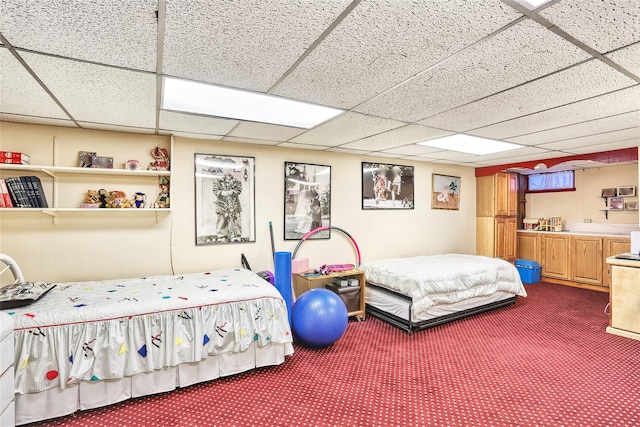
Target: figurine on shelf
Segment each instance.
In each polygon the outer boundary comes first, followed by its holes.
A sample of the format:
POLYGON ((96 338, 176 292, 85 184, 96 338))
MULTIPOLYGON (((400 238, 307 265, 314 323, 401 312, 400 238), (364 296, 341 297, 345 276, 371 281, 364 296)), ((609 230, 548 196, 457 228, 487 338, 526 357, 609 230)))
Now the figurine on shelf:
POLYGON ((146 194, 140 192, 136 192, 133 201, 135 209, 136 208, 144 208, 146 199, 146 194))
POLYGON ((107 208, 131 208, 132 206, 130 200, 127 199, 126 194, 122 191, 115 190, 110 192, 107 198, 107 208))
POLYGON ((107 206, 108 192, 104 189, 99 189, 98 192, 100 204, 99 208, 106 208, 107 206))
POLYGON ((159 177, 159 186, 160 190, 155 202, 152 207, 157 208, 170 208, 170 192, 169 194, 170 188, 169 181, 168 177, 159 177))
POLYGON ((155 147, 151 152, 151 154, 155 160, 149 164, 147 170, 164 171, 170 171, 170 163, 168 151, 167 149, 159 147, 155 147))
POLYGON ((101 207, 100 198, 98 191, 94 190, 88 190, 84 200, 82 204, 81 203, 81 208, 99 208, 101 207))

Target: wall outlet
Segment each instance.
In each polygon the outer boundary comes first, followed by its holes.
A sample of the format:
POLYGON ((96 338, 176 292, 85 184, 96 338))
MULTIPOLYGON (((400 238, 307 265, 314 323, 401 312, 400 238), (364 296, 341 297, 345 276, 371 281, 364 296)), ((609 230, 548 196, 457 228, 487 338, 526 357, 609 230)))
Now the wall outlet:
POLYGON ((592 221, 593 220, 589 218, 585 218, 584 221, 584 223, 591 223, 592 221))

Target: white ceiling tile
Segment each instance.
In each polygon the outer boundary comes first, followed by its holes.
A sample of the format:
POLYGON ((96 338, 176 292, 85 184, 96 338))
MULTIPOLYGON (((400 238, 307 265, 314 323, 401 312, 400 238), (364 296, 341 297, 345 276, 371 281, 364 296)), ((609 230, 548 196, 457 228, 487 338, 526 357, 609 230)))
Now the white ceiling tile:
POLYGON ((158 6, 158 0, 100 1, 65 0, 29 1, 13 0, 0 0, 0 28, 3 34, 14 47, 72 58, 147 71, 156 71, 157 27, 156 13, 158 6))
POLYGON ((328 122, 322 124, 292 139, 291 142, 324 146, 335 146, 340 145, 390 130, 405 125, 405 123, 351 112, 347 112, 328 122))
POLYGON ((424 126, 416 125, 408 125, 399 128, 348 143, 341 146, 344 148, 361 149, 373 151, 378 150, 383 150, 403 145, 420 142, 449 135, 452 133, 424 126))
POLYGON ((511 138, 507 141, 528 145, 548 143, 557 141, 561 141, 573 138, 614 131, 618 129, 628 129, 640 125, 640 109, 629 113, 625 113, 594 120, 551 129, 511 138))
POLYGON ((246 0, 223 1, 217 0, 201 0, 197 2, 185 2, 181 0, 166 0, 166 15, 163 72, 170 75, 228 86, 260 91, 266 91, 282 76, 349 4, 350 0, 280 1, 246 0))
POLYGON ((619 141, 602 144, 593 145, 568 149, 563 151, 571 153, 578 154, 585 154, 599 152, 622 149, 629 148, 640 147, 640 145, 637 139, 633 139, 635 140, 619 141))
POLYGON ((505 4, 495 0, 485 1, 451 0, 446 2, 379 0, 362 2, 353 11, 273 92, 280 95, 343 108, 352 108, 376 94, 393 86, 451 55, 468 45, 479 40, 521 16, 505 4))
POLYGON ((463 106, 431 117, 419 122, 425 125, 462 132, 567 104, 622 88, 636 85, 635 81, 598 60, 593 60, 588 62, 534 81, 463 106))
POLYGON ((618 50, 607 55, 606 56, 628 71, 629 71, 639 77, 640 77, 640 42, 633 45, 619 50, 618 50))
POLYGON ((108 124, 116 124, 124 126, 155 128, 156 90, 156 78, 154 74, 126 70, 76 61, 70 61, 43 55, 28 53, 21 53, 24 59, 56 97, 76 120, 81 121, 108 124))
POLYGON ((144 128, 136 127, 124 126, 113 124, 94 123, 90 122, 86 122, 78 121, 79 125, 83 128, 88 129, 103 130, 116 132, 139 133, 144 134, 148 134, 153 132, 156 130, 153 128, 144 128))
POLYGON ((247 143, 261 145, 269 145, 274 146, 279 145, 283 142, 279 141, 263 139, 253 139, 249 138, 233 137, 227 136, 222 138, 223 141, 229 141, 234 142, 247 143))
POLYGON ((408 145, 395 147, 381 151, 382 152, 392 154, 397 154, 406 156, 411 155, 420 155, 430 153, 436 153, 444 151, 444 150, 438 148, 415 144, 410 144, 408 145))
POLYGON ((0 113, 0 121, 32 124, 41 125, 55 126, 68 127, 77 127, 75 123, 69 120, 58 119, 54 119, 32 116, 26 116, 10 114, 0 113))
POLYGON ((614 142, 630 140, 636 140, 640 147, 640 127, 633 128, 604 133, 559 141, 547 144, 538 144, 539 147, 558 150, 566 150, 572 148, 614 142))
POLYGON ((284 142, 306 131, 306 129, 262 123, 241 121, 229 134, 229 136, 243 137, 246 138, 270 140, 284 142))
POLYGON ((478 156, 466 154, 458 159, 465 162, 482 161, 487 161, 500 160, 504 163, 508 163, 515 158, 522 158, 525 156, 539 156, 547 153, 551 150, 534 147, 525 147, 521 148, 492 154, 478 156))
POLYGON ((212 117, 193 115, 164 110, 160 110, 159 121, 159 129, 194 133, 198 134, 221 135, 226 135, 240 122, 235 120, 212 117))
POLYGON ((302 149, 319 151, 323 151, 327 149, 327 147, 325 146, 316 145, 308 144, 300 144, 288 142, 285 142, 278 145, 280 147, 292 148, 297 149, 302 149))
POLYGON ((326 151, 341 153, 350 154, 355 154, 359 155, 368 153, 368 151, 366 150, 361 150, 347 149, 340 147, 332 147, 325 150, 326 151))
POLYGON ((208 141, 218 141, 222 140, 223 136, 221 135, 205 134, 189 132, 173 131, 165 131, 159 130, 157 134, 166 135, 172 135, 176 137, 205 140, 208 141))
POLYGON ((569 1, 560 1, 541 11, 540 15, 546 18, 562 30, 600 52, 605 53, 620 47, 625 46, 640 40, 640 3, 635 0, 571 0, 569 1))
POLYGON ((20 115, 25 116, 25 120, 29 117, 43 117, 47 119, 54 119, 69 120, 69 118, 64 112, 46 92, 32 77, 11 53, 8 49, 0 48, 0 95, 0 112, 8 114, 20 115))
POLYGON ((640 107, 640 84, 631 88, 625 89, 595 98, 582 101, 497 124, 474 130, 470 134, 491 138, 503 138, 513 140, 518 136, 602 118, 634 111, 640 107))
POLYGON ((520 84, 558 70, 588 58, 586 53, 530 20, 525 20, 446 61, 416 78, 359 106, 354 110, 370 114, 409 121, 417 121, 520 84))

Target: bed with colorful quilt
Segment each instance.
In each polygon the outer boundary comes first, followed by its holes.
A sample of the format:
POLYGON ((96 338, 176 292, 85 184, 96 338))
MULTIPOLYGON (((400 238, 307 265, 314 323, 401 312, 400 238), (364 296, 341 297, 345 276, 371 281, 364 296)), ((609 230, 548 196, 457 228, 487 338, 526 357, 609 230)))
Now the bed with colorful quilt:
POLYGON ((15 393, 16 425, 67 415, 76 411, 108 405, 131 398, 162 392, 265 366, 281 364, 294 351, 286 304, 275 287, 251 271, 243 268, 180 275, 69 283, 56 283, 43 297, 28 305, 2 309, 15 321, 15 393))
POLYGON ((511 263, 500 259, 481 256, 458 254, 444 254, 442 255, 419 256, 387 259, 364 263, 360 268, 365 271, 366 289, 365 297, 367 313, 379 318, 410 333, 511 304, 515 302, 517 296, 525 297, 526 293, 518 271, 511 263))

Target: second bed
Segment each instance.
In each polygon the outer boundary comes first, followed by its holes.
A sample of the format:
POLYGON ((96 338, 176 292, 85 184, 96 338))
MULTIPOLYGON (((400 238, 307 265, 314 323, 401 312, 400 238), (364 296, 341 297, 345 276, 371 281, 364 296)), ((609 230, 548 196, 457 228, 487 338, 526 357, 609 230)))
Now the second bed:
POLYGON ((365 263, 361 267, 364 271, 367 284, 366 295, 366 307, 368 313, 410 333, 514 303, 518 295, 523 297, 527 295, 517 269, 510 263, 501 259, 473 255, 457 254, 444 254, 442 255, 419 256, 387 259, 365 263))

